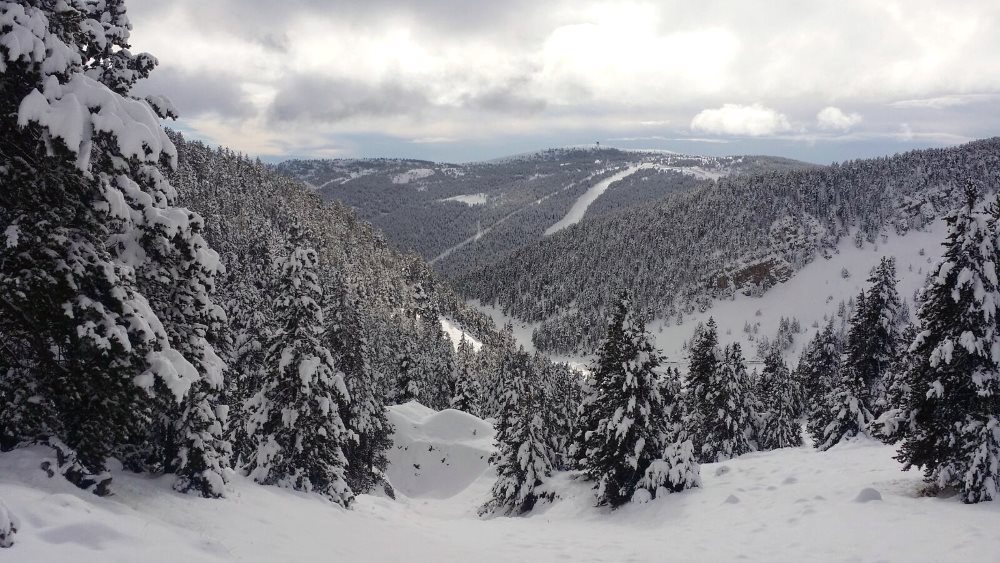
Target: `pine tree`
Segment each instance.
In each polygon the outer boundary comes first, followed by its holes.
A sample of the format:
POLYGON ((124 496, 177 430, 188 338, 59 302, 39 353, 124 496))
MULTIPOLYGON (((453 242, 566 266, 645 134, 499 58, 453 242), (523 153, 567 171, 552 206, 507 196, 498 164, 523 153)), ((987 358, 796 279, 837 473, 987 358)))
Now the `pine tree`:
POLYGON ((458 346, 456 362, 456 376, 454 390, 450 403, 450 408, 462 411, 477 416, 481 414, 480 408, 481 392, 478 377, 473 373, 475 356, 471 343, 463 335, 458 346))
POLYGON ((897 458, 907 467, 922 467, 928 482, 936 488, 955 488, 964 502, 973 503, 1000 498, 1000 341, 997 318, 1000 295, 995 268, 1000 261, 998 242, 1000 203, 994 202, 987 213, 975 211, 978 196, 976 189, 970 186, 966 191, 966 204, 947 216, 948 231, 943 259, 938 263, 922 293, 922 301, 918 314, 920 329, 910 349, 912 357, 903 378, 905 388, 901 398, 902 441, 897 458))
POLYGON ((761 422, 758 437, 759 450, 768 450, 798 446, 802 443, 797 404, 799 395, 798 382, 785 364, 779 349, 773 347, 764 358, 764 365, 758 385, 758 398, 762 408, 760 414, 761 422))
POLYGON ((835 386, 839 382, 841 357, 839 340, 831 319, 807 346, 800 360, 796 373, 802 392, 803 401, 802 410, 809 420, 815 419, 816 413, 824 408, 825 397, 835 386))
POLYGON ((593 399, 589 405, 591 426, 586 429, 585 441, 587 453, 583 470, 594 481, 598 505, 619 506, 631 499, 651 462, 659 458, 664 449, 668 430, 656 370, 662 364, 659 354, 653 347, 643 322, 629 310, 630 301, 621 294, 609 321, 607 336, 598 353, 593 371, 593 399))
POLYGON ((248 466, 250 476, 260 483, 319 493, 339 504, 348 506, 354 497, 345 476, 347 462, 343 450, 351 436, 343 421, 350 398, 343 373, 337 370, 331 352, 321 341, 323 330, 323 292, 316 275, 318 263, 315 251, 309 247, 304 233, 294 228, 286 255, 276 263, 280 278, 274 310, 279 326, 269 344, 266 364, 269 369, 268 378, 251 403, 253 414, 247 430, 255 436, 256 451, 248 466))
MULTIPOLYGON (((11 441, 49 443, 56 451, 56 462, 45 467, 98 494, 110 493, 110 475, 104 470, 107 458, 149 443, 153 425, 174 426, 180 406, 180 440, 156 451, 152 466, 171 466, 168 451, 177 448, 185 455, 174 460, 182 482, 192 482, 202 470, 223 470, 224 461, 213 450, 224 451, 215 423, 196 421, 201 415, 217 421, 221 410, 209 414, 194 404, 216 406, 216 398, 199 394, 206 386, 214 391, 218 377, 200 370, 210 369, 215 354, 194 325, 174 326, 165 305, 185 307, 180 312, 191 320, 215 309, 210 297, 211 253, 198 235, 200 217, 174 205, 178 194, 160 171, 176 167, 176 150, 157 120, 174 114, 163 98, 136 99, 131 88, 155 67, 155 58, 144 53, 134 55, 127 49, 130 25, 122 1, 91 2, 69 0, 62 2, 0 3, 0 24, 6 37, 20 38, 0 46, 0 127, 4 132, 0 145, 0 223, 5 241, 0 247, 0 332, 5 344, 0 350, 0 394, 8 401, 0 415, 0 426, 11 441), (161 294, 147 281, 154 278, 180 292, 161 294), (211 437, 199 455, 193 452, 203 444, 194 436, 211 437), (203 454, 205 467, 185 466, 203 454), (176 304, 159 299, 164 296, 191 300, 176 304)), ((204 492, 213 487, 195 483, 204 492)))
POLYGON ((480 509, 480 514, 520 515, 530 511, 540 499, 552 499, 551 493, 543 492, 540 488, 552 470, 550 456, 546 446, 546 432, 538 389, 537 375, 531 372, 530 356, 521 350, 511 354, 501 372, 502 402, 495 426, 497 450, 490 458, 490 464, 496 468, 498 478, 492 489, 492 496, 480 509))
POLYGON ((703 397, 702 402, 697 407, 701 415, 698 419, 698 431, 702 432, 703 440, 699 457, 704 462, 716 462, 734 458, 754 450, 754 421, 757 416, 750 381, 739 344, 735 343, 726 347, 722 355, 722 359, 715 371, 704 384, 703 397))
POLYGON ((862 435, 868 435, 868 428, 874 418, 865 401, 865 381, 851 366, 843 365, 838 373, 839 377, 824 397, 810 420, 809 429, 816 447, 821 450, 826 450, 847 439, 862 435))
POLYGON ((868 281, 870 285, 867 292, 859 296, 857 310, 852 320, 848 338, 847 363, 862 378, 864 385, 864 398, 872 411, 880 411, 884 405, 887 380, 900 352, 900 331, 901 303, 896 288, 895 260, 884 256, 872 271, 868 281))
POLYGON ((722 353, 719 347, 715 320, 711 317, 706 325, 698 325, 693 336, 686 385, 687 408, 695 451, 699 456, 708 437, 708 423, 714 415, 708 399, 715 375, 719 369, 722 353))
POLYGON ((412 343, 405 337, 396 355, 396 363, 397 371, 396 382, 393 392, 393 401, 396 405, 412 401, 423 401, 423 383, 419 367, 416 361, 412 343))
POLYGON ((685 427, 686 420, 680 375, 678 370, 667 370, 660 378, 659 384, 664 416, 667 421, 667 430, 664 448, 659 458, 650 462, 632 497, 633 502, 643 502, 675 492, 701 486, 700 467, 696 460, 694 446, 685 427))
POLYGON ((350 438, 342 448, 348 463, 345 478, 352 491, 356 493, 369 493, 380 485, 384 490, 392 492, 384 473, 388 464, 386 452, 392 445, 392 425, 388 420, 382 396, 377 392, 379 375, 373 369, 370 358, 368 329, 374 322, 366 316, 359 300, 349 298, 348 289, 338 282, 326 336, 326 340, 335 357, 338 366, 344 374, 347 389, 351 399, 342 416, 345 425, 350 432, 350 438))

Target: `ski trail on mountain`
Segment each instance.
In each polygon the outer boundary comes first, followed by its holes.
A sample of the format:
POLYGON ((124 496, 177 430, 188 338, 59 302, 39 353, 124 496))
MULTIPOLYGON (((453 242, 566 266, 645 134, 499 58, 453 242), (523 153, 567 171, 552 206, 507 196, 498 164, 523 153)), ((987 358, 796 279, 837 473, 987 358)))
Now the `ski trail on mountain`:
POLYGON ((638 165, 632 166, 618 173, 595 184, 581 195, 562 219, 548 228, 543 235, 548 236, 582 220, 589 206, 605 192, 611 184, 621 180, 644 168, 653 167, 649 162, 638 165))
MULTIPOLYGON (((470 236, 457 244, 443 251, 438 255, 429 261, 428 264, 432 265, 445 258, 464 247, 478 240, 499 226, 530 207, 539 205, 556 194, 571 188, 578 184, 573 182, 530 203, 507 214, 485 228, 480 227, 475 235, 470 236)), ((641 165, 638 167, 645 167, 648 165, 641 165)), ((586 179, 592 178, 592 175, 586 179)))

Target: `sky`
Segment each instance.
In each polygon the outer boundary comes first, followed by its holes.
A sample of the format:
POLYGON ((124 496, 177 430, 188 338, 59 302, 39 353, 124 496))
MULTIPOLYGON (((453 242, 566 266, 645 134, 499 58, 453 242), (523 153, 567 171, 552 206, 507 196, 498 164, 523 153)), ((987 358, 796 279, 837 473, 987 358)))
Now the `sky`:
POLYGON ((192 137, 274 161, 292 158, 403 157, 462 163, 572 144, 664 149, 693 154, 770 154, 821 163, 889 154, 916 148, 948 146, 1000 134, 1000 8, 998 0, 835 0, 667 0, 655 2, 595 2, 588 0, 363 0, 131 0, 132 50, 151 52, 161 63, 139 91, 167 95, 182 115, 172 126, 192 137))

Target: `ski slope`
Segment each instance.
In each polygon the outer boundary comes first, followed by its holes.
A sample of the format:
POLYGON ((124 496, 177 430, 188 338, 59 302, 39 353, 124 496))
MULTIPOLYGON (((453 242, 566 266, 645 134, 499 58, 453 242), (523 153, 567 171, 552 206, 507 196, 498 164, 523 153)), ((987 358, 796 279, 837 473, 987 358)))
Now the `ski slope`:
POLYGON ((563 218, 545 230, 544 235, 548 236, 582 220, 589 206, 607 190, 610 185, 627 177, 641 169, 653 166, 647 162, 639 165, 631 166, 622 171, 596 183, 577 199, 563 218))
POLYGON ((397 427, 388 475, 396 487, 396 499, 362 494, 348 511, 315 496, 256 484, 235 476, 229 498, 216 501, 178 494, 170 488, 171 477, 150 477, 114 470, 116 495, 102 499, 47 476, 37 467, 51 453, 40 447, 0 454, 0 500, 21 518, 21 529, 12 548, 0 550, 0 561, 14 563, 49 561, 174 563, 227 562, 469 562, 485 563, 573 561, 583 562, 744 561, 792 562, 811 561, 987 562, 1000 553, 1000 502, 965 506, 956 499, 922 498, 920 474, 901 471, 890 447, 871 441, 850 442, 821 453, 806 447, 746 455, 733 461, 702 465, 702 487, 640 505, 627 505, 614 512, 594 507, 591 487, 573 474, 558 474, 548 483, 561 497, 553 504, 542 505, 527 517, 480 519, 475 510, 488 496, 495 476, 487 464, 492 430, 487 422, 454 410, 436 412, 415 403, 390 407, 390 418, 397 427))

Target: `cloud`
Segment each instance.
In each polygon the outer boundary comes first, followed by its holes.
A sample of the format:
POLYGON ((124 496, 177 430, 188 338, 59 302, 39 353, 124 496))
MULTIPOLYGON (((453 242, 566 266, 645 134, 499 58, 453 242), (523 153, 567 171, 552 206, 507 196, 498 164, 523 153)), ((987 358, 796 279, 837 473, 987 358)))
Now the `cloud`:
POLYGON ((197 70, 185 70, 172 67, 162 67, 154 70, 147 79, 137 84, 134 93, 140 96, 153 94, 166 96, 174 105, 182 118, 192 118, 211 114, 224 118, 246 118, 256 114, 257 110, 240 87, 238 78, 230 74, 197 70))
POLYGON ((955 94, 950 95, 926 98, 913 99, 896 101, 889 104, 891 107, 899 109, 942 109, 992 101, 1000 98, 999 94, 955 94))
POLYGON ((842 110, 833 106, 828 106, 818 112, 816 118, 818 127, 823 130, 846 131, 850 129, 861 122, 863 118, 859 113, 846 113, 842 110))
POLYGON ((764 136, 787 131, 791 129, 791 124, 785 115, 763 105, 756 103, 751 105, 727 104, 717 109, 706 109, 697 114, 692 120, 690 127, 692 131, 723 135, 752 136, 764 136))
POLYGON ((683 0, 574 0, 475 2, 464 0, 286 0, 176 0, 130 3, 133 51, 151 51, 163 63, 146 90, 165 92, 180 107, 182 126, 221 132, 236 149, 285 148, 299 154, 327 143, 341 151, 389 151, 389 138, 404 148, 432 150, 437 144, 416 145, 410 140, 447 137, 477 142, 449 144, 456 152, 504 138, 529 143, 531 139, 621 138, 660 135, 666 139, 730 135, 760 144, 815 134, 815 143, 843 143, 857 128, 853 111, 864 115, 864 132, 895 139, 902 121, 915 129, 971 138, 1000 131, 1000 116, 986 103, 1000 98, 1000 27, 1000 2, 984 0, 945 4, 935 0, 908 0, 904 10, 897 0, 844 0, 834 3, 804 3, 799 0, 775 0, 763 4, 724 0, 691 4, 683 0), (820 116, 814 112, 834 102, 842 115, 820 116), (216 121, 240 120, 239 127, 208 126, 209 116, 216 121), (722 105, 731 100, 756 101, 751 105, 722 105))
POLYGON ((426 94, 409 85, 395 81, 387 81, 373 84, 344 78, 331 78, 308 76, 299 76, 282 84, 269 109, 268 116, 273 122, 315 122, 336 123, 356 117, 370 117, 412 114, 426 108, 430 103, 426 94))

